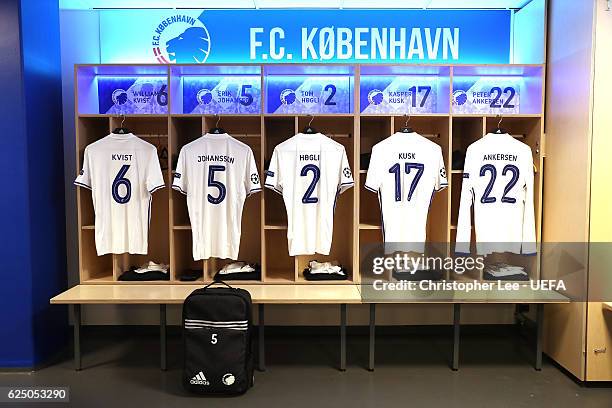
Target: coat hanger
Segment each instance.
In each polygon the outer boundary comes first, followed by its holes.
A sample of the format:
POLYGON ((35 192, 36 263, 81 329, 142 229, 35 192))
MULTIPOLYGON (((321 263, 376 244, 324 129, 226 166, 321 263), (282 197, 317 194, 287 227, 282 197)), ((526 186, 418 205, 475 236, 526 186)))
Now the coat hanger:
POLYGON ((123 126, 124 123, 126 118, 124 114, 121 115, 122 120, 120 126, 120 127, 114 129, 113 132, 115 134, 126 134, 131 133, 130 130, 124 127, 123 126))
POLYGON ((310 120, 307 126, 303 129, 302 133, 307 134, 315 134, 319 132, 313 127, 311 125, 314 119, 314 116, 311 116, 310 120))
POLYGON ((215 115, 217 118, 217 120, 214 128, 211 129, 209 133, 214 134, 222 134, 226 133, 224 129, 220 128, 219 125, 220 119, 221 119, 219 115, 215 115))
POLYGON ((410 121, 411 115, 409 114, 403 116, 407 118, 406 119, 404 126, 401 130, 401 133, 413 133, 414 131, 410 126, 409 128, 408 122, 410 121))
POLYGON ((501 125, 503 118, 501 115, 498 115, 499 120, 496 129, 492 132, 495 134, 503 134, 508 133, 503 129, 501 127, 501 125))

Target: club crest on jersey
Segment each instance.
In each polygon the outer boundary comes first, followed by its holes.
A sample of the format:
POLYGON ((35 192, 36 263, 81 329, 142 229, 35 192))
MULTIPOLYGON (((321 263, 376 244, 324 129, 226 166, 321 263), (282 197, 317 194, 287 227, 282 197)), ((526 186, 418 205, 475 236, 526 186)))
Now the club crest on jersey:
POLYGON ((441 168, 440 171, 440 175, 442 178, 446 178, 447 176, 445 169, 446 168, 441 168))
POLYGON ((210 34, 206 27, 198 18, 183 14, 177 14, 168 17, 160 22, 154 29, 152 37, 152 49, 154 56, 159 63, 204 63, 210 54, 211 44, 210 34))
POLYGON ((252 173, 254 174, 251 174, 250 179, 253 184, 258 184, 259 182, 259 178, 257 174, 256 173, 252 173))
POLYGON ((79 173, 79 175, 84 175, 84 170, 80 170, 79 173))
POLYGON ((349 167, 345 167, 343 170, 343 173, 346 178, 350 178, 352 175, 351 171, 349 167))

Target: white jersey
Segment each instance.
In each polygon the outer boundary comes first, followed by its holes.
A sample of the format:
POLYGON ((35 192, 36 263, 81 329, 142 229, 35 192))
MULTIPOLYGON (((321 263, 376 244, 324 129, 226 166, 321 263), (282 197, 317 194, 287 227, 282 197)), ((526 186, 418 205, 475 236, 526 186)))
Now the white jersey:
POLYGON ((186 195, 189 216, 192 230, 193 254, 194 261, 212 257, 237 260, 240 245, 242 212, 246 197, 261 190, 255 158, 250 147, 227 134, 207 134, 186 145, 180 151, 172 187, 186 195))
POLYGON ((393 252, 393 244, 397 244, 397 250, 423 252, 426 239, 426 228, 429 209, 434 193, 448 187, 447 179, 441 147, 417 133, 405 133, 397 132, 373 147, 365 185, 365 188, 378 194, 382 216, 383 238, 385 242, 386 252, 393 252))
POLYGON ((351 171, 344 146, 328 137, 319 133, 315 134, 305 134, 299 133, 275 147, 267 174, 265 185, 283 196, 288 218, 288 247, 290 256, 318 253, 326 256, 330 253, 333 231, 333 219, 337 196, 354 185, 351 171))
POLYGON ((148 254, 148 238, 152 193, 165 186, 155 146, 130 133, 128 134, 111 134, 89 145, 85 149, 82 169, 74 184, 91 190, 95 215, 95 241, 98 255, 113 253, 148 254))
POLYGON ((470 253, 471 229, 471 209, 473 205, 475 233, 477 244, 477 254, 486 255, 496 252, 510 252, 519 254, 532 255, 536 253, 536 246, 533 193, 534 195, 534 173, 532 152, 530 147, 507 134, 488 134, 467 148, 463 177, 455 252, 459 254, 470 253))

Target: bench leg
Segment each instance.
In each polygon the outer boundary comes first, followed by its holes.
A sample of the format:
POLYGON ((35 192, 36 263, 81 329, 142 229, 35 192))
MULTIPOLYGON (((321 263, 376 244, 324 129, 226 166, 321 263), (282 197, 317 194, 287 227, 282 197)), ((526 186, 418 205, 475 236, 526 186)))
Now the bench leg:
POLYGON ((73 314, 73 329, 74 351, 74 366, 75 370, 79 371, 82 367, 81 362, 81 347, 80 343, 81 321, 81 304, 72 304, 73 314))
POLYGON ((373 372, 375 361, 375 326, 376 308, 376 304, 372 303, 370 306, 369 331, 369 355, 368 370, 373 372))
POLYGON ((167 369, 167 315, 166 310, 167 306, 164 304, 160 304, 160 367, 163 372, 167 369))
POLYGON ((544 308, 544 304, 536 304, 536 346, 535 365, 535 369, 540 372, 542 368, 542 354, 543 332, 544 308))
POLYGON ((341 304, 340 307, 340 371, 346 371, 346 330, 347 308, 347 304, 341 304))
POLYGON ((265 317, 264 304, 259 304, 258 307, 258 370, 262 372, 266 370, 265 365, 265 348, 264 339, 265 317))
POLYGON ((460 319, 461 305, 456 302, 453 306, 453 348, 452 363, 451 367, 453 371, 457 371, 459 368, 460 342, 460 319))

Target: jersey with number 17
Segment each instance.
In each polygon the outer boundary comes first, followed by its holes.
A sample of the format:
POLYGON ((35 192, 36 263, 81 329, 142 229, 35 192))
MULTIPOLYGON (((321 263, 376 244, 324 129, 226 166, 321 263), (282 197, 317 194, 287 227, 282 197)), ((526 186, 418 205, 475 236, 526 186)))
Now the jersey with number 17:
POLYGON ((165 186, 155 146, 130 133, 128 134, 111 134, 85 147, 82 169, 73 184, 92 190, 92 197, 95 214, 95 242, 98 255, 114 253, 148 254, 148 236, 151 211, 152 192, 165 186))
POLYGON ((448 187, 442 150, 439 145, 414 132, 410 133, 397 132, 373 147, 365 185, 365 188, 378 194, 382 216, 382 226, 386 252, 405 251, 424 252, 425 248, 427 219, 434 193, 448 187))
POLYGON ((343 145, 322 134, 307 134, 299 133, 275 147, 266 177, 265 186, 282 195, 286 207, 288 222, 288 229, 287 233, 289 254, 293 256, 319 253, 323 255, 329 255, 332 241, 334 212, 338 195, 353 186, 354 182, 345 149, 343 145))

